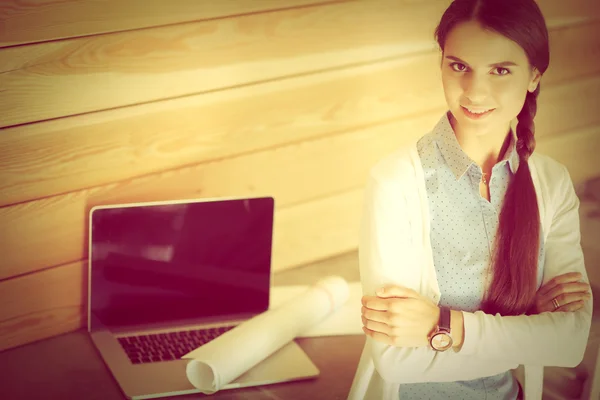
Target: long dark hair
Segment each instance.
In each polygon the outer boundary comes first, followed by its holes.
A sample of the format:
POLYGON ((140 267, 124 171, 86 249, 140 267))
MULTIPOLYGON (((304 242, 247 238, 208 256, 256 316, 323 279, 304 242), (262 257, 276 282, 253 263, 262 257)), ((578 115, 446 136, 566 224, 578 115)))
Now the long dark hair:
MULTIPOLYGON (((540 89, 539 81, 536 90, 532 93, 528 91, 523 107, 517 117, 518 123, 516 128, 517 142, 516 147, 520 160, 518 169, 507 190, 499 218, 499 223, 492 259, 492 280, 483 300, 481 310, 488 314, 519 315, 526 313, 533 304, 536 292, 537 275, 540 234, 540 219, 536 195, 528 163, 528 159, 535 149, 534 126, 534 119, 537 109, 537 99, 540 89)), ((544 18, 535 0, 454 0, 443 15, 439 24, 435 31, 435 37, 442 52, 448 35, 457 24, 470 21, 476 21, 485 29, 500 34, 521 46, 528 58, 530 67, 535 67, 543 75, 549 64, 549 51, 548 32, 544 18)))

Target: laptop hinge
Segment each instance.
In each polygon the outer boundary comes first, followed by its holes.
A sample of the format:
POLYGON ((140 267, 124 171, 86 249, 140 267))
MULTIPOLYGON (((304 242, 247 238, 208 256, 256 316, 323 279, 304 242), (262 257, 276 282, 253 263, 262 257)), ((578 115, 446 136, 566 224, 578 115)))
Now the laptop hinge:
POLYGON ((237 314, 208 318, 189 319, 176 321, 170 321, 167 323, 160 323, 133 325, 117 327, 107 326, 105 329, 116 335, 123 334, 144 334, 169 332, 199 328, 204 328, 236 325, 258 315, 254 313, 237 314))

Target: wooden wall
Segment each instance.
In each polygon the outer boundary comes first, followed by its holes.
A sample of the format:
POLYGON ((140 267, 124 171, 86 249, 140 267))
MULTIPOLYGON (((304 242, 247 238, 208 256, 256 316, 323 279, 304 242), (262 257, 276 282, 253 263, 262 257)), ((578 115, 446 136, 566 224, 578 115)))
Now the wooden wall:
MULTIPOLYGON (((84 327, 87 290, 86 235, 87 211, 96 204, 220 196, 271 195, 277 199, 273 264, 276 271, 295 267, 356 249, 362 191, 369 167, 400 144, 428 132, 446 110, 433 31, 450 0, 370 0, 356 1, 280 0, 213 1, 173 0, 160 2, 106 0, 32 1, 4 0, 0 6, 0 350, 84 327)), ((544 78, 536 121, 538 149, 567 165, 577 183, 600 174, 596 148, 600 148, 600 11, 596 0, 545 0, 540 4, 550 29, 552 63, 544 78)))

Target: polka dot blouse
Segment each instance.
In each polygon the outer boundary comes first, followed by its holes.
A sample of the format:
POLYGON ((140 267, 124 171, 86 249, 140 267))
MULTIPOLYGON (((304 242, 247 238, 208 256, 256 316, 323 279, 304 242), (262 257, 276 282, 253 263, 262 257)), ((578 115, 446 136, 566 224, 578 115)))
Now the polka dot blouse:
MULTIPOLYGON (((446 113, 432 131, 418 141, 417 148, 424 171, 431 219, 431 240, 434 264, 441 293, 440 305, 448 306, 452 309, 473 312, 480 309, 485 287, 488 283, 489 266, 502 203, 509 183, 518 169, 519 158, 515 148, 515 137, 513 132, 510 146, 504 158, 493 167, 491 177, 487 177, 490 191, 490 202, 479 193, 479 184, 482 178, 482 170, 460 147, 446 113)), ((468 381, 415 383, 400 385, 399 396, 402 400, 415 399, 507 400, 517 399, 519 386, 510 369, 498 375, 468 381)), ((544 251, 543 246, 543 233, 541 233, 538 275, 538 288, 542 280, 544 251)))

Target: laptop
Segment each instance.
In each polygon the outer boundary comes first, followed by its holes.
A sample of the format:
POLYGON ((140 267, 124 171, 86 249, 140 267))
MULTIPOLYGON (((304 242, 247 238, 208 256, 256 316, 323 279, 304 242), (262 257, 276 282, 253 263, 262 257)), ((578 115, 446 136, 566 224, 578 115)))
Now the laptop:
MULTIPOLYGON (((187 361, 180 357, 216 338, 241 323, 269 309, 272 274, 271 262, 274 212, 274 199, 269 197, 231 199, 208 199, 96 206, 89 211, 88 331, 96 348, 127 398, 142 399, 188 394, 200 392, 189 381, 186 374, 187 361)), ((302 349, 293 341, 223 388, 228 389, 299 380, 319 376, 319 371, 302 349)))

